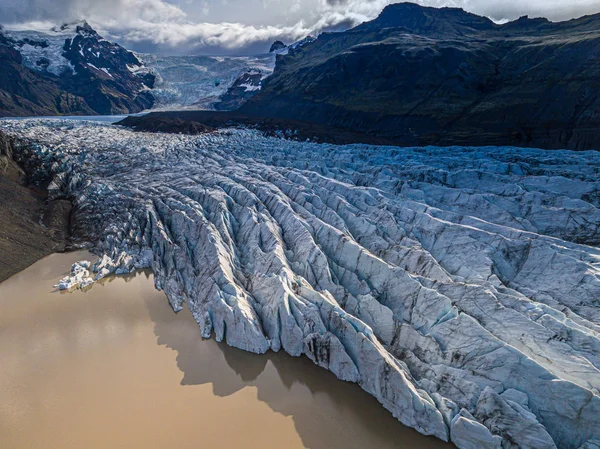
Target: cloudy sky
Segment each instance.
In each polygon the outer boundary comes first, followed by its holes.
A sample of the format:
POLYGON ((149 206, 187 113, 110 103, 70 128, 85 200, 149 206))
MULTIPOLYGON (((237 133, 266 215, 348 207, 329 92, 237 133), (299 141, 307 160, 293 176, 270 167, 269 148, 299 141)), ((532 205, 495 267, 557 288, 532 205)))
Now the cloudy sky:
MULTIPOLYGON (((27 24, 45 22, 60 23, 85 19, 102 34, 138 51, 154 51, 183 54, 246 54, 264 51, 275 38, 290 42, 326 30, 342 30, 377 16, 380 11, 394 0, 0 0, 0 20, 5 24, 27 24)), ((426 6, 457 6, 498 21, 515 19, 523 15, 534 17, 544 16, 552 20, 564 20, 600 11, 600 0, 414 0, 426 6)))

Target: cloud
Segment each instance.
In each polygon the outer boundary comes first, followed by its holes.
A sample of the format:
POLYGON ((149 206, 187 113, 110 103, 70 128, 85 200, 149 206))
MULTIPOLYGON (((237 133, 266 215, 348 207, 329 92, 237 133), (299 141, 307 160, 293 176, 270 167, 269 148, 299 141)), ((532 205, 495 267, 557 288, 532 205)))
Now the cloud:
POLYGON ((234 52, 241 49, 248 51, 250 47, 260 44, 270 43, 277 39, 292 41, 300 39, 310 33, 311 29, 303 27, 301 23, 290 27, 263 26, 259 27, 251 26, 238 23, 179 23, 175 26, 171 23, 156 23, 148 22, 140 26, 130 25, 126 29, 120 28, 110 30, 110 34, 134 46, 138 44, 153 45, 162 50, 171 49, 179 53, 178 49, 187 52, 197 52, 204 49, 222 50, 226 52, 234 52))
POLYGON ((180 7, 162 0, 21 0, 2 0, 0 7, 0 16, 4 22, 11 23, 39 20, 54 21, 70 21, 84 18, 114 21, 124 23, 132 19, 139 19, 144 21, 155 22, 161 21, 170 22, 181 20, 185 18, 186 14, 180 7))
MULTIPOLYGON (((103 34, 134 49, 178 53, 245 53, 263 51, 276 39, 289 42, 327 30, 343 30, 376 17, 385 6, 395 2, 387 0, 139 0, 0 0, 0 16, 5 23, 19 23, 35 21, 67 22, 84 18, 103 34)), ((511 20, 523 15, 544 16, 554 20, 563 20, 600 11, 600 0, 467 0, 413 0, 417 3, 427 6, 454 6, 498 20, 511 20)))

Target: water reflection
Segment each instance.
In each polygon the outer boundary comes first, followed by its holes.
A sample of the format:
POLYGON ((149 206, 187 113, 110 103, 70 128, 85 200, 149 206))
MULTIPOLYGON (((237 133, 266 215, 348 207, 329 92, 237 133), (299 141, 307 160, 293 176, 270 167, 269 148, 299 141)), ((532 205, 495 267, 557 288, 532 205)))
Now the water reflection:
POLYGON ((52 287, 76 260, 91 256, 81 253, 51 256, 0 285, 0 449, 44 448, 49 449, 82 448, 95 449, 122 447, 129 449, 163 449, 168 446, 183 449, 225 448, 264 449, 440 448, 449 446, 404 427, 358 386, 340 381, 305 358, 293 358, 283 353, 260 355, 250 354, 210 340, 202 340, 199 327, 187 309, 175 315, 163 294, 154 290, 153 277, 147 272, 125 277, 108 277, 86 292, 52 293, 52 287))
POLYGON ((183 375, 181 385, 186 386, 212 384, 214 394, 223 397, 229 396, 247 387, 256 387, 259 400, 267 403, 273 411, 292 418, 305 447, 310 449, 359 448, 447 448, 455 447, 433 438, 423 436, 401 424, 372 397, 360 389, 357 385, 340 381, 331 373, 318 367, 305 357, 294 358, 282 352, 259 355, 249 353, 212 340, 202 340, 199 328, 188 310, 177 313, 165 313, 166 306, 153 301, 145 301, 154 325, 154 331, 159 344, 176 351, 176 362, 183 375), (221 365, 223 360, 230 369, 225 371, 221 365))

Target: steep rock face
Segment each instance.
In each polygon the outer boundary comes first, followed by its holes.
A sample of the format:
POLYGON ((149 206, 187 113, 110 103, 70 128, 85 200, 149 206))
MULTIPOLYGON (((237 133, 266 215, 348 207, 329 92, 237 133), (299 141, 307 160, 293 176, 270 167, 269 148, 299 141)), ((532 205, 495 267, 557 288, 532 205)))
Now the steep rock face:
MULTIPOLYGON (((14 174, 19 172, 18 168, 14 166, 12 145, 11 139, 1 132, 0 133, 0 174, 6 177, 9 167, 14 174)), ((10 176, 13 177, 12 173, 10 176)))
POLYGON ((566 22, 552 23, 544 19, 522 19, 499 26, 487 19, 452 8, 434 9, 406 3, 388 6, 377 19, 342 33, 324 33, 316 40, 278 57, 274 75, 267 80, 262 91, 241 108, 241 113, 274 116, 322 123, 395 138, 400 143, 410 145, 436 144, 505 145, 579 149, 600 148, 600 139, 595 131, 600 125, 600 68, 596 62, 600 56, 600 14, 566 22))
POLYGON ((63 48, 63 57, 68 60, 73 69, 62 76, 60 81, 63 89, 71 91, 84 98, 89 105, 96 111, 103 114, 126 112, 137 112, 151 107, 154 100, 149 91, 154 85, 154 75, 145 69, 141 61, 131 52, 118 45, 107 41, 98 35, 88 24, 84 24, 76 27, 76 34, 71 38, 66 39, 63 48))
POLYGON ((116 44, 110 43, 97 34, 86 22, 66 25, 43 32, 35 31, 12 31, 0 30, 0 68, 2 75, 0 82, 0 114, 6 116, 85 114, 106 114, 136 112, 152 107, 154 100, 148 90, 154 85, 154 77, 133 54, 116 44))
POLYGON ((271 53, 275 53, 286 49, 287 47, 287 45, 280 41, 275 41, 271 46, 269 52, 271 53))
POLYGON ((215 104, 215 109, 221 111, 231 111, 237 109, 260 91, 262 87, 263 79, 270 73, 266 73, 258 69, 248 69, 242 73, 228 89, 226 93, 219 98, 219 102, 215 104))
POLYGON ((241 349, 256 352, 283 350, 294 356, 305 355, 343 380, 356 382, 405 424, 465 448, 565 448, 594 447, 600 436, 600 250, 592 245, 600 243, 600 154, 593 152, 522 150, 511 147, 397 148, 360 145, 338 146, 285 141, 242 130, 226 130, 198 136, 135 133, 121 128, 64 121, 2 122, 3 130, 30 143, 17 149, 44 176, 52 175, 51 194, 75 198, 74 228, 86 229, 100 258, 87 275, 80 266, 62 283, 67 286, 151 266, 175 311, 188 305, 206 338, 213 336, 241 349))
POLYGON ((13 47, 13 43, 4 36, 0 33, 0 71, 2 75, 0 79, 0 116, 57 115, 75 113, 92 114, 93 110, 87 105, 84 99, 61 90, 56 80, 44 77, 23 66, 21 53, 13 47))

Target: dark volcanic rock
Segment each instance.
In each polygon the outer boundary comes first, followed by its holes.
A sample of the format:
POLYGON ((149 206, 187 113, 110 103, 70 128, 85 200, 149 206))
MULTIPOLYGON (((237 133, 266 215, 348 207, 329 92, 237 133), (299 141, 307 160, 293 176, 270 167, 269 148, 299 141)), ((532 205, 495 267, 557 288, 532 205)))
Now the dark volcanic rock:
POLYGON ((427 144, 504 145, 581 149, 600 148, 600 63, 600 14, 566 22, 553 23, 543 19, 522 19, 502 25, 456 8, 434 9, 406 3, 388 6, 378 18, 343 33, 324 33, 316 40, 278 57, 274 74, 263 82, 263 90, 241 107, 240 113, 310 121, 387 137, 403 145, 423 145, 427 144))
POLYGON ((312 122, 306 122, 268 117, 244 116, 235 111, 165 111, 136 116, 129 116, 117 124, 140 131, 191 134, 199 134, 217 129, 225 129, 235 127, 255 129, 267 136, 283 138, 290 140, 337 144, 363 143, 377 145, 392 145, 396 142, 392 139, 354 132, 351 130, 322 125, 312 122))
POLYGON ((129 117, 119 123, 125 126, 130 126, 137 131, 154 132, 159 132, 179 134, 198 135, 214 131, 215 129, 198 121, 192 120, 184 120, 180 118, 172 117, 162 117, 158 116, 151 120, 142 120, 141 117, 129 117))
POLYGON ((65 199, 54 200, 49 201, 42 220, 45 227, 53 231, 56 239, 60 241, 66 240, 69 236, 70 232, 70 223, 72 208, 71 202, 65 199))
POLYGON ((0 29, 0 116, 107 114, 138 112, 151 107, 154 100, 148 90, 154 86, 154 75, 144 68, 135 55, 118 45, 107 41, 97 34, 85 21, 80 24, 65 25, 47 32, 6 32, 0 29))

